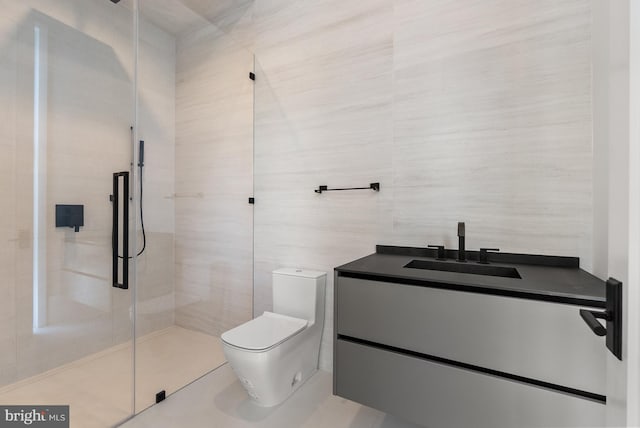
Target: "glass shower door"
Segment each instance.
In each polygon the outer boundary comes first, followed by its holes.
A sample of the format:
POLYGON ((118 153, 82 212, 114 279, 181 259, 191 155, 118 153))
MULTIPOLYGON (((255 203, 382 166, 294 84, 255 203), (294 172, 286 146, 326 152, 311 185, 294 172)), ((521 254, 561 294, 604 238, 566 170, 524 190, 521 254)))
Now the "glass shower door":
MULTIPOLYGON (((0 199, 3 205, 0 214, 0 294, 0 405, 69 405, 71 427, 110 427, 133 413, 132 281, 128 290, 114 287, 112 275, 114 202, 109 198, 113 193, 114 173, 130 171, 132 158, 133 96, 134 90, 133 11, 107 0, 59 0, 47 2, 26 0, 18 2, 3 1, 0 19, 0 113, 3 125, 0 129, 0 199)), ((134 260, 119 259, 119 272, 134 260)), ((124 258, 124 248, 120 244, 117 255, 124 258)), ((122 199, 121 208, 133 202, 122 199)), ((123 223, 123 209, 116 216, 123 223)), ((115 282, 124 283, 121 272, 115 282)))
POLYGON ((238 18, 244 15, 247 2, 221 2, 213 0, 196 2, 141 0, 139 16, 138 145, 144 140, 144 167, 137 167, 136 191, 143 206, 136 214, 138 250, 146 249, 137 259, 136 324, 136 413, 197 379, 225 363, 220 338, 222 333, 252 318, 253 296, 253 206, 248 202, 253 192, 253 81, 249 78, 253 68, 253 55, 227 33, 238 18))

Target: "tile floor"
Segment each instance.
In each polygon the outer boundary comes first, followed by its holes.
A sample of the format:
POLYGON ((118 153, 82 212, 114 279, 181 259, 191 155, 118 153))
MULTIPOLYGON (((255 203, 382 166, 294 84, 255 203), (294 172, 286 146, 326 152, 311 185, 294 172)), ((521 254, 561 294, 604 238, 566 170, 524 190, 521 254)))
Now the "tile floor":
MULTIPOLYGON (((104 428, 113 426, 131 415, 132 403, 132 379, 133 365, 131 343, 125 343, 0 389, 0 404, 36 404, 41 405, 70 404, 70 419, 72 428, 104 428)), ((219 338, 174 326, 137 339, 136 351, 136 408, 138 412, 154 404, 156 392, 165 389, 169 394, 207 373, 225 362, 219 338)))
POLYGON ((317 373, 291 397, 284 403, 274 408, 263 408, 253 405, 235 376, 229 365, 225 364, 216 370, 174 394, 165 401, 146 410, 121 426, 121 428, 238 428, 242 427, 261 428, 417 428, 417 425, 408 423, 378 411, 332 395, 332 375, 322 371, 317 373))

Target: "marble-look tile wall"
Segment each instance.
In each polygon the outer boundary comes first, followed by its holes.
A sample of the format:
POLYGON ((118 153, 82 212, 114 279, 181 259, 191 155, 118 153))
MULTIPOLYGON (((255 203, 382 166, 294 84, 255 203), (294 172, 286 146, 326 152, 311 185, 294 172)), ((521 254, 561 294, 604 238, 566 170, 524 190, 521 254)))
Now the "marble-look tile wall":
MULTIPOLYGON (((142 9, 139 33, 139 109, 138 113, 139 139, 145 141, 145 158, 143 174, 143 208, 146 237, 146 248, 137 261, 136 332, 139 336, 174 325, 175 320, 175 234, 175 144, 176 132, 175 127, 176 115, 175 92, 176 80, 176 37, 148 21, 142 9)), ((142 234, 137 234, 137 247, 142 248, 142 234)))
MULTIPOLYGON (((3 13, 0 17, 0 91, 3 126, 0 132, 0 163, 3 167, 0 195, 5 202, 0 219, 0 238, 3 242, 1 259, 3 305, 0 329, 0 384, 5 384, 46 370, 131 338, 131 292, 111 288, 111 173, 128 169, 131 156, 130 128, 133 116, 133 32, 130 12, 109 2, 78 0, 59 2, 33 0, 21 2, 2 2, 3 13), (40 236, 42 251, 40 285, 47 288, 42 295, 43 320, 39 329, 33 330, 33 228, 34 37, 34 27, 40 28, 41 88, 40 128, 42 145, 40 167, 42 226, 40 236), (84 204, 85 224, 79 233, 54 227, 54 204, 84 204)), ((143 31, 141 43, 146 53, 141 60, 141 70, 152 69, 156 72, 141 81, 141 118, 141 125, 157 130, 147 132, 156 145, 149 153, 148 179, 153 184, 159 176, 173 182, 173 94, 165 92, 165 86, 174 84, 174 40, 162 32, 143 31)), ((173 284, 172 231, 173 203, 170 199, 163 212, 154 209, 146 214, 149 251, 139 267, 162 275, 161 286, 172 302, 173 284), (149 259, 161 251, 164 258, 149 259)), ((156 296, 159 285, 142 276, 138 297, 144 302, 156 296), (155 288, 153 293, 145 293, 146 286, 155 288)), ((172 324, 172 310, 155 317, 153 327, 143 319, 138 325, 144 330, 172 324)), ((158 186, 145 190, 149 200, 162 200, 158 186)))
MULTIPOLYGON (((17 365, 16 352, 17 341, 16 334, 16 308, 15 303, 16 251, 19 235, 16 228, 16 212, 13 204, 5 204, 0 211, 0 279, 0 296, 0 350, 0 385, 14 373, 17 365)), ((0 48, 2 52, 0 60, 0 122, 4 125, 0 127, 0 169, 3 173, 3 177, 0 181, 0 200, 7 201, 15 201, 16 168, 15 161, 15 144, 16 132, 14 124, 16 120, 15 103, 15 83, 18 76, 15 65, 17 44, 10 42, 4 42, 0 48)), ((0 18, 0 40, 7 41, 16 41, 16 29, 15 22, 0 18)))
POLYGON ((177 43, 176 108, 175 212, 176 218, 176 305, 175 320, 177 325, 218 336, 223 332, 250 319, 252 314, 253 291, 252 282, 253 258, 253 207, 247 203, 253 191, 253 85, 248 75, 253 69, 253 55, 245 50, 210 22, 203 20, 179 35, 177 43))
POLYGON ((384 237, 387 242, 420 245, 426 242, 456 247, 455 226, 457 221, 467 221, 468 248, 496 247, 506 251, 580 256, 584 267, 591 267, 592 215, 592 159, 590 1, 581 0, 557 2, 512 2, 506 1, 466 2, 459 8, 448 2, 402 0, 395 3, 394 94, 394 180, 393 229, 384 237))
POLYGON ((319 1, 290 4, 277 9, 256 7, 254 16, 257 35, 255 45, 257 68, 256 101, 255 190, 257 201, 255 212, 255 315, 272 309, 271 271, 283 265, 328 271, 325 328, 321 350, 321 368, 330 369, 333 319, 333 267, 373 252, 384 229, 391 227, 393 131, 393 4, 386 0, 366 1, 319 1), (358 187, 380 181, 383 189, 379 194, 372 191, 337 192, 319 195, 313 192, 320 184, 335 187, 358 187))
MULTIPOLYGON (((175 220, 175 323, 215 335, 271 308, 271 270, 285 265, 327 270, 373 251, 376 243, 419 245, 442 243, 455 248, 455 222, 467 221, 468 247, 497 246, 504 250, 580 256, 588 270, 592 256, 592 178, 590 72, 590 1, 582 0, 532 2, 452 0, 312 0, 262 0, 214 3, 192 0, 188 31, 179 30, 175 76, 160 73, 157 89, 175 97, 175 185, 172 189, 171 162, 159 163, 160 172, 150 184, 159 198, 150 198, 157 221, 149 254, 171 266, 171 226, 175 220), (381 181, 382 192, 313 193, 317 185, 359 186, 381 181), (254 66, 251 51, 257 55, 255 88, 245 76, 254 66), (245 202, 254 189, 257 200, 254 208, 245 202), (168 89, 175 77, 175 95, 168 89), (252 278, 256 294, 252 308, 252 278)), ((172 293, 161 278, 172 273, 149 267, 143 259, 140 265, 150 289, 140 295, 153 316, 145 318, 152 325, 158 310, 172 308, 172 293)), ((142 137, 163 153, 170 149, 171 132, 158 132, 158 125, 172 121, 169 104, 165 111, 147 116, 149 126, 141 128, 142 137)), ((331 369, 332 279, 329 275, 321 367, 331 369)), ((141 100, 157 107, 159 99, 143 92, 141 100)))
MULTIPOLYGON (((236 17, 228 32, 255 52, 257 65, 255 137, 255 315, 271 308, 271 269, 288 265, 331 271, 335 266, 373 252, 376 243, 407 245, 443 244, 456 248, 456 221, 467 221, 468 249, 489 246, 509 251, 581 256, 583 267, 590 269, 592 254, 592 180, 590 0, 547 1, 356 0, 256 0, 243 17, 236 17), (318 195, 312 191, 319 185, 359 186, 380 180, 382 192, 359 191, 318 195)), ((332 278, 329 274, 325 331, 321 355, 321 367, 331 369, 332 305, 332 278)))

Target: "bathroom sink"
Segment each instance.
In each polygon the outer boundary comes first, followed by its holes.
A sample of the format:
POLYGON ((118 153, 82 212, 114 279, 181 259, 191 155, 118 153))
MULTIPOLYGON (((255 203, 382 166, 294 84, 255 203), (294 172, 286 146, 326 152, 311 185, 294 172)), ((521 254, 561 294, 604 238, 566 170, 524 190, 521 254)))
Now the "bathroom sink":
POLYGON ((406 268, 452 272, 480 275, 522 279, 516 268, 465 263, 449 262, 444 262, 421 260, 413 260, 404 266, 406 268))

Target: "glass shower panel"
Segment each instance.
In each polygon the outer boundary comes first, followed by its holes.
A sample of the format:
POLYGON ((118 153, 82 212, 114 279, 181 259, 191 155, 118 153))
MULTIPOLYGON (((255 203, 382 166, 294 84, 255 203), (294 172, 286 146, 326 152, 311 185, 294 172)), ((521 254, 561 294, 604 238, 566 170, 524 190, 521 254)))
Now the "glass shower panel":
POLYGON ((69 404, 72 427, 110 426, 130 416, 133 410, 132 291, 112 287, 112 194, 113 173, 131 170, 134 79, 133 10, 106 0, 65 0, 47 1, 25 0, 18 2, 2 1, 0 20, 0 113, 3 125, 0 129, 0 200, 4 201, 0 215, 0 294, 0 404, 44 405, 69 404))
POLYGON ((137 261, 136 325, 136 412, 154 404, 158 393, 169 394, 225 363, 219 336, 224 332, 252 318, 253 292, 252 272, 253 242, 253 206, 249 202, 253 189, 253 82, 250 78, 253 68, 253 56, 229 32, 233 17, 238 17, 238 7, 231 2, 205 1, 167 1, 141 0, 140 5, 139 34, 138 143, 144 141, 144 167, 138 169, 136 192, 143 195, 137 215, 137 238, 139 251, 146 238, 146 248, 137 261))

